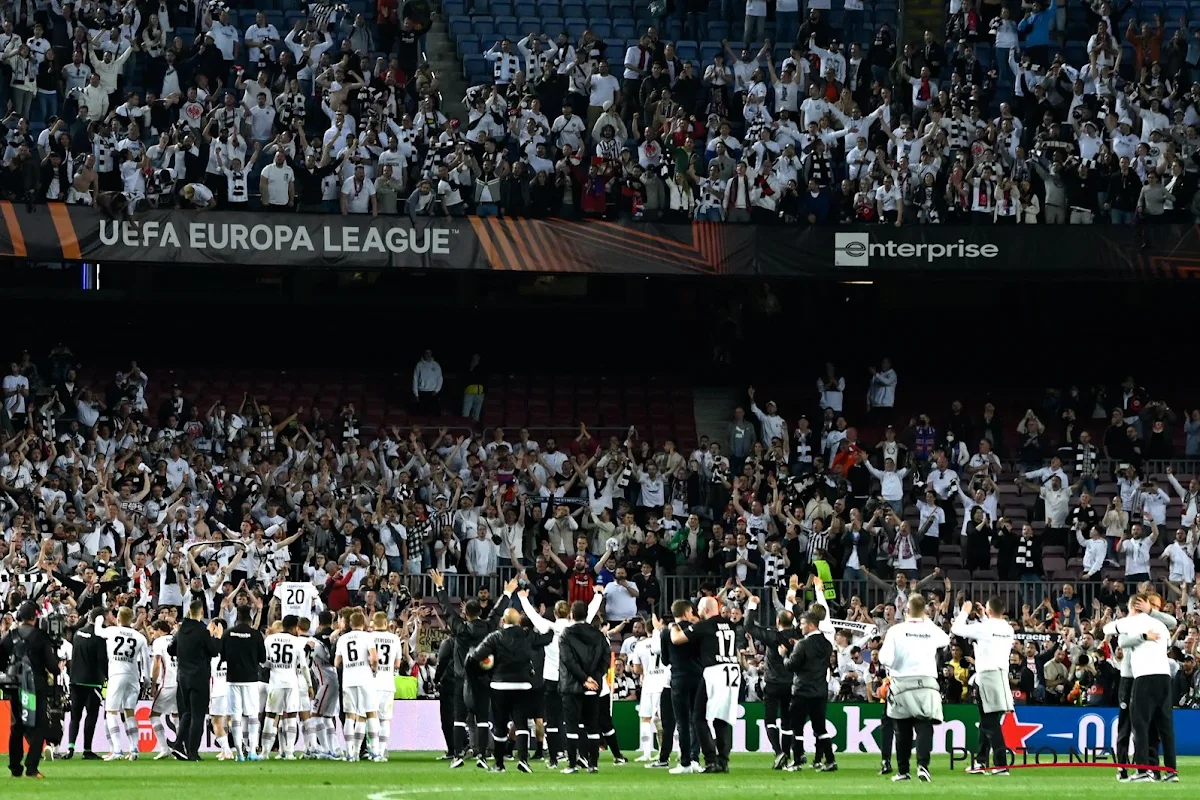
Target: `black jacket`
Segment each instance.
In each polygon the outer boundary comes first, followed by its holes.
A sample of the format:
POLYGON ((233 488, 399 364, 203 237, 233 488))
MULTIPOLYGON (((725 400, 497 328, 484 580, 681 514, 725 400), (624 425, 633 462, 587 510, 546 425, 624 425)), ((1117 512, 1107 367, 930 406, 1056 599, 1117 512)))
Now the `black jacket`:
POLYGON ((483 617, 468 621, 451 608, 448 596, 444 589, 439 589, 437 595, 442 607, 444 618, 450 623, 451 637, 454 641, 454 672, 456 677, 461 679, 466 673, 466 658, 471 649, 480 644, 493 628, 483 617))
POLYGON ((265 640, 262 633, 246 624, 241 624, 229 629, 224 635, 220 652, 227 666, 227 679, 229 683, 250 683, 259 682, 261 675, 261 665, 266 662, 265 640))
POLYGON ((793 673, 792 692, 795 697, 811 698, 827 697, 829 684, 828 674, 833 646, 822 632, 818 631, 797 641, 790 656, 786 660, 787 668, 793 673))
POLYGON ((107 653, 105 640, 98 636, 90 625, 85 625, 75 631, 71 640, 72 650, 70 669, 71 684, 92 687, 102 687, 107 678, 107 653))
POLYGON ((452 690, 455 684, 456 676, 454 668, 454 640, 448 637, 439 644, 434 680, 439 688, 440 693, 444 694, 452 690))
POLYGON ((482 642, 468 652, 467 661, 475 666, 491 655, 495 660, 489 675, 493 688, 500 684, 528 684, 532 689, 534 674, 534 650, 543 648, 553 640, 554 633, 539 634, 535 630, 513 626, 490 632, 482 642))
POLYGON ((587 691, 583 685, 589 677, 593 679, 599 684, 603 681, 611 659, 611 651, 607 637, 593 626, 586 623, 576 623, 565 629, 561 636, 559 647, 560 670, 559 677, 559 690, 560 694, 581 695, 587 691))
POLYGON ((799 630, 794 628, 783 631, 761 625, 758 620, 759 615, 763 613, 763 608, 760 606, 746 613, 745 631, 764 646, 766 669, 764 683, 767 688, 786 689, 792 685, 793 676, 786 663, 786 659, 778 651, 780 644, 786 644, 790 650, 801 636, 799 630))
POLYGON ((168 653, 176 658, 178 679, 180 683, 187 682, 194 683, 208 680, 211 675, 211 659, 222 653, 222 640, 212 637, 203 622, 185 617, 168 648, 168 653))

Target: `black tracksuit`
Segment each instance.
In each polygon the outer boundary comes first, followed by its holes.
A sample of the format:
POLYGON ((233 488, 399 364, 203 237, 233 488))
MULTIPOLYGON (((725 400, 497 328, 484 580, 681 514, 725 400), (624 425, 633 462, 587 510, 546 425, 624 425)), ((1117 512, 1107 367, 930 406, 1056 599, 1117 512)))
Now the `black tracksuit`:
POLYGON ((587 738, 584 750, 590 769, 598 766, 600 740, 599 719, 599 689, 594 691, 586 688, 585 683, 590 677, 598 685, 604 680, 611 658, 611 650, 606 636, 588 623, 577 622, 563 632, 559 645, 560 672, 559 688, 563 701, 563 712, 568 768, 575 766, 580 748, 580 727, 583 727, 587 738))
POLYGON ((168 653, 177 659, 177 686, 178 708, 181 716, 177 747, 191 760, 199 760, 199 749, 209 708, 211 668, 212 658, 222 653, 222 641, 211 636, 203 622, 185 617, 168 648, 168 653))
MULTIPOLYGON (((832 740, 826 729, 826 708, 828 696, 828 673, 833 646, 821 631, 813 631, 797 641, 786 663, 789 670, 793 673, 791 718, 792 722, 793 742, 802 742, 805 721, 811 721, 816 744, 814 763, 818 763, 824 758, 827 764, 834 764, 832 740)), ((798 762, 803 749, 794 749, 794 756, 798 762)))
POLYGON ((466 662, 467 655, 471 649, 481 643, 492 629, 488 621, 482 618, 466 620, 451 608, 445 589, 439 589, 437 595, 442 607, 444 619, 448 620, 454 645, 454 673, 460 685, 454 708, 454 720, 456 731, 454 750, 456 755, 461 755, 472 741, 468 720, 472 714, 475 718, 473 744, 476 755, 481 757, 487 752, 489 735, 490 690, 489 681, 485 674, 474 668, 468 670, 466 662))
POLYGON ((446 753, 451 756, 455 751, 454 737, 455 733, 454 709, 460 683, 455 674, 453 653, 454 649, 454 640, 448 637, 439 646, 434 680, 438 688, 439 706, 441 725, 446 745, 446 753))
MULTIPOLYGON (((702 675, 698 642, 690 641, 682 645, 675 645, 671 640, 669 627, 663 630, 662 648, 664 663, 669 663, 672 668, 670 690, 670 699, 679 740, 681 766, 688 766, 697 759, 699 748, 698 738, 694 733, 693 710, 702 675)), ((660 761, 664 761, 670 756, 670 749, 668 745, 660 756, 660 761)), ((686 632, 691 630, 691 623, 681 623, 686 632)), ((669 744, 664 729, 664 740, 669 744)))
MULTIPOLYGON (((747 612, 745 631, 764 646, 766 669, 764 684, 764 716, 768 738, 776 755, 791 753, 793 746, 793 734, 790 715, 793 675, 787 667, 786 659, 778 653, 779 645, 786 645, 790 651, 800 637, 800 631, 794 628, 786 630, 765 627, 759 623, 758 618, 763 611, 761 606, 747 612)), ((804 753, 802 736, 799 742, 800 754, 804 753)))
POLYGON ((71 640, 72 648, 70 671, 71 685, 70 689, 71 711, 68 744, 69 750, 74 750, 81 722, 86 714, 84 725, 84 752, 91 752, 93 739, 96 725, 101 716, 102 697, 101 690, 107 679, 107 654, 105 640, 98 636, 89 624, 75 630, 71 640))
POLYGON ((469 651, 466 662, 475 667, 490 655, 495 661, 489 675, 492 701, 492 732, 496 766, 502 769, 510 722, 515 726, 519 762, 528 762, 530 731, 525 724, 529 717, 529 698, 533 689, 535 650, 541 650, 553 640, 554 633, 540 634, 530 628, 511 626, 490 633, 481 643, 469 651))
POLYGON ((227 680, 229 684, 258 683, 261 677, 261 665, 266 662, 265 640, 261 632, 247 624, 239 624, 227 630, 222 640, 220 654, 227 666, 227 680))

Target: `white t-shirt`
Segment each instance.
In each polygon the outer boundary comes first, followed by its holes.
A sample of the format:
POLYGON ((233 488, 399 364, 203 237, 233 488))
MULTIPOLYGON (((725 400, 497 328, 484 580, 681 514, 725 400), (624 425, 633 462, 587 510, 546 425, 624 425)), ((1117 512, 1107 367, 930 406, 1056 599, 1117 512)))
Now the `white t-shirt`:
POLYGON ((110 680, 117 676, 139 680, 149 661, 149 650, 145 636, 134 629, 120 626, 112 626, 100 629, 97 634, 106 641, 110 680))
POLYGON ((1125 539, 1120 544, 1120 549, 1126 555, 1125 575, 1149 574, 1150 570, 1150 550, 1151 544, 1148 538, 1144 537, 1140 539, 1125 539))
POLYGON ((261 176, 267 180, 266 202, 271 205, 286 205, 289 201, 289 186, 295 182, 295 175, 290 165, 286 163, 282 166, 278 166, 274 161, 262 170, 261 176))
POLYGON ((614 581, 605 587, 605 614, 607 619, 614 620, 623 620, 631 618, 637 614, 636 600, 626 587, 614 581))
POLYGON ((207 187, 199 183, 188 184, 194 191, 191 203, 198 207, 203 207, 208 205, 213 199, 213 194, 207 187))
POLYGON ((370 665, 370 653, 375 649, 374 634, 363 631, 351 631, 339 637, 336 646, 335 658, 340 659, 343 672, 342 687, 371 687, 375 685, 375 676, 370 665))
POLYGON ((26 397, 18 393, 8 397, 8 392, 24 388, 27 392, 29 388, 29 381, 24 375, 9 375, 3 377, 2 386, 6 397, 5 404, 9 414, 25 414, 26 397))
POLYGON ((374 196, 376 192, 373 182, 365 177, 361 184, 357 184, 355 178, 350 177, 343 184, 341 192, 347 201, 347 209, 349 213, 366 213, 370 211, 370 198, 374 196))
POLYGON ((287 633, 277 633, 265 638, 265 644, 267 659, 267 666, 270 675, 269 686, 273 688, 295 689, 300 687, 300 671, 306 667, 305 646, 307 640, 287 633))
POLYGON ((620 83, 614 75, 601 75, 597 73, 591 77, 591 88, 589 98, 589 105, 599 107, 609 101, 615 101, 615 97, 620 89, 620 83))

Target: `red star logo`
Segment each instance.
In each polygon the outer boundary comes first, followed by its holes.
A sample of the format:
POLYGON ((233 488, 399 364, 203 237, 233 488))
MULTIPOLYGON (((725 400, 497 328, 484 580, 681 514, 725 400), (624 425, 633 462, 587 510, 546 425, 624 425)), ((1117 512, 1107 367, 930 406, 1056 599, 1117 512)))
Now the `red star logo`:
POLYGON ((1026 750, 1025 743, 1029 737, 1041 730, 1044 725, 1036 723, 1023 723, 1019 721, 1015 712, 1006 713, 1002 720, 1001 727, 1006 747, 1015 753, 1022 753, 1026 750))

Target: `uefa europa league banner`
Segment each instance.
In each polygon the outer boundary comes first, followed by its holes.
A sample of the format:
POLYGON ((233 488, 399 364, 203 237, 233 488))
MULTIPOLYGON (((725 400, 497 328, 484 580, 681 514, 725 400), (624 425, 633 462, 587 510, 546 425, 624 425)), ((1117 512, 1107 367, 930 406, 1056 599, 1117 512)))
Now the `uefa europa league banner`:
POLYGON ((452 269, 555 273, 722 275, 768 275, 860 280, 902 273, 1018 276, 1057 280, 1128 280, 1140 278, 1187 278, 1200 276, 1200 235, 1196 226, 1057 226, 829 225, 617 222, 598 219, 578 221, 500 217, 419 217, 292 213, 179 210, 151 210, 118 220, 93 207, 52 204, 29 206, 0 201, 0 256, 47 262, 194 264, 290 268, 399 269, 452 269))

